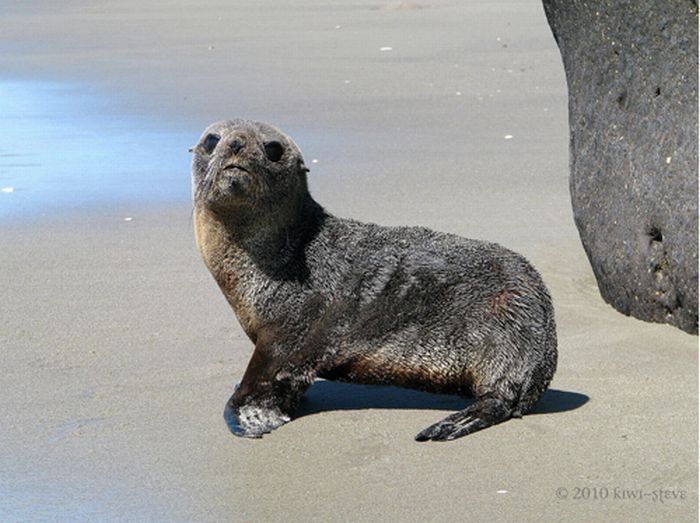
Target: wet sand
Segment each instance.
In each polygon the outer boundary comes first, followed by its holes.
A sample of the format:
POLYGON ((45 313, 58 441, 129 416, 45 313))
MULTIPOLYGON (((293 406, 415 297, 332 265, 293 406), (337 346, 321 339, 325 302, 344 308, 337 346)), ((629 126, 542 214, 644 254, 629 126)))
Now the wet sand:
MULTIPOLYGON (((221 416, 224 404, 244 370, 252 348, 201 261, 193 242, 189 202, 174 199, 151 204, 126 200, 0 222, 0 287, 3 297, 0 332, 4 371, 0 376, 0 518, 4 520, 298 521, 597 520, 697 520, 697 338, 667 326, 647 324, 618 314, 600 299, 571 217, 569 201, 565 76, 539 2, 432 3, 421 9, 362 3, 277 5, 268 1, 242 7, 216 1, 196 9, 175 1, 169 9, 119 1, 98 9, 76 2, 52 3, 37 1, 2 10, 0 68, 11 78, 87 83, 104 91, 125 114, 147 116, 166 128, 191 129, 192 143, 210 121, 239 115, 272 122, 289 132, 305 152, 313 195, 335 214, 386 224, 419 224, 445 231, 497 241, 530 257, 552 291, 557 318, 561 359, 551 388, 535 413, 447 444, 415 443, 415 433, 464 404, 462 399, 399 390, 318 382, 310 389, 298 419, 258 441, 230 436, 221 416)), ((181 194, 190 186, 186 164, 167 181, 181 194)), ((133 149, 147 155, 144 144, 134 140, 133 149)))

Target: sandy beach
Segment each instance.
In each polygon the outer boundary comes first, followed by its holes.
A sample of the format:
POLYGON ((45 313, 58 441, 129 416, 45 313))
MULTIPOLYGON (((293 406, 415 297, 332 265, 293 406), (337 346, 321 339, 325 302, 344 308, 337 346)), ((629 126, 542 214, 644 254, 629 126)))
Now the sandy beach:
MULTIPOLYGON (((99 93, 105 107, 89 110, 97 124, 90 147, 109 147, 109 124, 117 113, 162 130, 161 139, 145 142, 140 133, 120 138, 130 161, 92 159, 96 171, 79 173, 98 187, 76 205, 45 209, 32 200, 32 180, 22 182, 26 190, 0 193, 0 206, 19 196, 34 207, 0 220, 0 286, 3 296, 0 335, 4 372, 0 374, 0 521, 45 521, 696 521, 698 516, 698 338, 668 326, 650 324, 622 316, 602 301, 573 223, 568 192, 568 136, 566 84, 560 57, 539 2, 332 3, 266 1, 243 5, 215 0, 195 7, 183 1, 147 4, 125 0, 97 6, 76 0, 55 4, 38 0, 0 8, 0 80, 80 84, 99 93), (273 122, 293 136, 305 154, 313 197, 336 215, 385 224, 417 224, 452 233, 495 241, 526 255, 541 273, 553 296, 559 337, 559 366, 550 389, 534 413, 450 443, 416 443, 415 433, 465 404, 464 399, 386 388, 317 382, 310 389, 297 419, 258 441, 230 435, 221 412, 253 349, 201 260, 193 239, 187 150, 208 123, 231 116, 273 122), (96 180, 111 168, 111 176, 139 176, 143 194, 100 192, 96 180), (121 173, 118 167, 138 163, 172 165, 173 174, 121 173), (163 137, 177 143, 163 148, 163 137)), ((16 184, 21 168, 10 161, 12 138, 0 131, 0 185, 16 184)), ((44 142, 28 137, 26 148, 41 149, 44 142)), ((56 184, 64 201, 73 189, 56 184)), ((50 173, 49 159, 33 167, 50 173)))

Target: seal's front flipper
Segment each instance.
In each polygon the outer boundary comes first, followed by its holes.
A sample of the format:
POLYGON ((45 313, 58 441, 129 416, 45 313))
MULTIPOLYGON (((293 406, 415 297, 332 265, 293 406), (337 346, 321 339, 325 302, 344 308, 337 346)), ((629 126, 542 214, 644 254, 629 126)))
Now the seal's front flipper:
POLYGON ((443 441, 452 440, 502 422, 513 416, 512 411, 501 399, 481 399, 463 410, 453 414, 423 430, 415 437, 416 441, 443 441))
POLYGON ((227 403, 224 413, 224 418, 233 435, 252 438, 259 438, 289 421, 305 391, 313 380, 313 373, 305 370, 304 366, 288 355, 289 351, 284 349, 292 342, 285 344, 286 340, 267 332, 259 333, 256 347, 240 384, 236 386, 233 394, 227 403))
POLYGON ((224 413, 224 418, 231 432, 236 436, 252 438, 259 438, 291 420, 290 417, 283 413, 278 408, 268 408, 251 405, 233 406, 230 401, 226 406, 224 413))

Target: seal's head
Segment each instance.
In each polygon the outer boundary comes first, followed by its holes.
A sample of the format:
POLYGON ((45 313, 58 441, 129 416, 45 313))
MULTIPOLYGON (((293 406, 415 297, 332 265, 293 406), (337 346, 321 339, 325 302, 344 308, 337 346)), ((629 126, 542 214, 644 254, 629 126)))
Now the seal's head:
POLYGON ((253 209, 260 211, 295 199, 294 195, 302 196, 307 193, 306 168, 299 148, 291 139, 279 130, 265 123, 236 119, 222 121, 212 124, 205 130, 196 146, 191 149, 193 153, 192 170, 193 195, 195 206, 203 206, 218 214, 232 214, 253 209))

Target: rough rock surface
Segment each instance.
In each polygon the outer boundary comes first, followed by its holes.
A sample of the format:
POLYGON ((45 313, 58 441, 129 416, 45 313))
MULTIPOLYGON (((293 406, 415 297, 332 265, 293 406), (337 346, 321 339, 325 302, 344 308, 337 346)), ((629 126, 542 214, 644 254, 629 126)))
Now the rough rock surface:
POLYGON ((691 333, 698 333, 698 134, 697 130, 698 44, 698 2, 675 0, 660 2, 652 0, 597 1, 543 0, 545 12, 562 56, 569 89, 570 160, 570 188, 575 221, 604 299, 619 311, 646 321, 667 322, 691 333))

